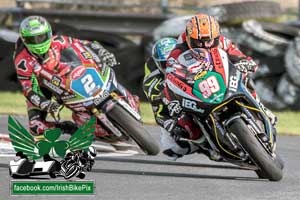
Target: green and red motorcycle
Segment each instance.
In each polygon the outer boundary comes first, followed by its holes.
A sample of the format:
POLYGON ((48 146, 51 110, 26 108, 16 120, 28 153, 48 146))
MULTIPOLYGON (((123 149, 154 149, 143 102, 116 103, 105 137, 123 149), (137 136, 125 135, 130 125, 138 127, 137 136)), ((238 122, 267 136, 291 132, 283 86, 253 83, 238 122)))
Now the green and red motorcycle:
POLYGON ((204 49, 195 49, 184 52, 174 63, 172 68, 167 68, 166 73, 166 101, 172 104, 171 108, 180 115, 188 115, 193 121, 193 123, 201 129, 203 136, 196 140, 182 138, 182 140, 187 140, 203 148, 207 148, 216 155, 220 156, 223 161, 250 168, 254 170, 260 178, 266 178, 272 181, 278 181, 282 179, 284 163, 276 153, 276 132, 258 101, 255 100, 245 85, 245 76, 235 68, 228 58, 226 52, 218 48, 214 48, 209 52, 204 49))
POLYGON ((45 69, 41 69, 40 73, 41 85, 51 91, 56 100, 73 112, 73 116, 81 115, 88 119, 92 116, 95 116, 97 120, 97 124, 95 133, 104 129, 105 135, 96 135, 95 139, 113 144, 119 142, 125 142, 132 144, 134 141, 147 155, 155 155, 159 153, 159 147, 158 143, 146 130, 143 126, 137 103, 133 97, 123 86, 119 84, 115 76, 113 69, 109 67, 102 66, 101 69, 97 66, 85 66, 79 63, 73 62, 64 63, 64 70, 59 75, 53 74, 45 69))

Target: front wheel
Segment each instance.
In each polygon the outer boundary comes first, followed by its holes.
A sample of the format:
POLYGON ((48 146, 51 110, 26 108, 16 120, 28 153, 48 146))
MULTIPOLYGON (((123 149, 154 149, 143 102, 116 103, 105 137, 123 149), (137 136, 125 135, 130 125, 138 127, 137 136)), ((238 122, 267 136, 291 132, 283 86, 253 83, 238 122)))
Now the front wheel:
POLYGON ((107 115, 107 116, 113 123, 118 125, 121 129, 125 131, 127 135, 131 137, 139 146, 143 151, 149 155, 156 155, 160 152, 159 146, 158 144, 150 134, 146 131, 141 122, 137 120, 126 111, 119 105, 115 104, 113 108, 105 114, 107 115))
POLYGON ((271 181, 278 181, 282 179, 283 175, 281 167, 277 164, 276 160, 273 159, 263 147, 252 132, 249 129, 245 123, 242 119, 236 119, 229 127, 230 131, 234 133, 243 147, 248 153, 251 158, 256 165, 260 168, 258 171, 258 176, 261 178, 266 178, 270 180, 271 181))

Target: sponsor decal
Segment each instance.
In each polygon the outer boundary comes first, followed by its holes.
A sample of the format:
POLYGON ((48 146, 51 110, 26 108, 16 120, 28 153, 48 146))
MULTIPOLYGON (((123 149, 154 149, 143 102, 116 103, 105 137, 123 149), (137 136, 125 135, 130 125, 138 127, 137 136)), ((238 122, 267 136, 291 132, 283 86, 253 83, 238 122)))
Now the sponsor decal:
POLYGON ((85 50, 79 43, 75 42, 74 45, 76 47, 78 47, 76 48, 82 52, 86 51, 85 50))
POLYGON ((167 77, 170 81, 178 87, 185 92, 187 91, 189 86, 187 85, 183 82, 174 76, 175 75, 168 74, 167 77))
POLYGON ((183 99, 182 102, 182 106, 189 109, 193 110, 200 113, 204 113, 205 111, 206 110, 197 107, 197 103, 194 101, 187 99, 183 99))
POLYGON ((60 98, 63 100, 66 100, 71 99, 76 97, 76 95, 74 94, 66 94, 60 98))
POLYGON ((61 95, 63 92, 63 90, 50 82, 47 80, 43 79, 43 84, 53 91, 56 92, 56 93, 61 95))
POLYGON ((170 101, 165 97, 163 97, 162 100, 162 102, 166 105, 170 103, 170 101))
POLYGON ((34 95, 31 96, 30 99, 31 102, 36 105, 40 105, 40 100, 41 100, 39 96, 39 95, 34 94, 34 95))
POLYGON ((203 78, 207 73, 207 71, 203 71, 198 73, 194 76, 194 80, 197 80, 203 78))
POLYGON ((104 48, 97 42, 92 42, 91 45, 92 48, 97 50, 101 48, 104 48))
POLYGON ((86 59, 88 60, 93 59, 93 57, 90 52, 84 51, 86 52, 81 52, 82 56, 86 59))
POLYGON ((60 77, 56 76, 53 76, 51 80, 51 83, 56 86, 59 87, 61 83, 61 81, 62 81, 60 77))
POLYGON ((88 50, 87 54, 88 52, 91 56, 92 57, 88 59, 93 59, 96 63, 100 63, 101 62, 99 57, 93 50, 88 47, 84 47, 88 50))
POLYGON ((94 103, 96 106, 100 105, 103 101, 109 97, 111 95, 107 92, 105 91, 100 95, 99 95, 95 98, 94 99, 94 103))
POLYGON ((230 75, 229 84, 229 90, 233 92, 236 92, 238 87, 238 77, 236 75, 232 75, 231 77, 230 75))
POLYGON ((186 26, 186 29, 189 35, 191 35, 193 31, 193 24, 190 22, 188 22, 186 26))
POLYGON ((190 60, 185 60, 184 63, 185 61, 184 65, 187 67, 188 67, 194 64, 197 64, 197 60, 196 59, 192 59, 190 60))
POLYGON ((47 78, 48 79, 52 79, 52 74, 51 74, 47 71, 43 69, 40 71, 40 73, 42 76, 47 78))
POLYGON ((41 65, 37 63, 36 64, 35 63, 33 68, 34 72, 39 72, 41 69, 41 65))
POLYGON ((193 57, 191 53, 186 53, 188 54, 184 54, 184 59, 187 61, 193 59, 193 57))
MULTIPOLYGON (((138 112, 135 111, 127 102, 120 98, 119 100, 118 98, 118 103, 124 108, 134 117, 138 120, 141 120, 141 117, 138 112)), ((109 109, 108 107, 107 109, 109 109)))
POLYGON ((172 57, 170 57, 167 61, 167 67, 168 65, 171 66, 176 63, 177 63, 176 59, 175 59, 172 57))
MULTIPOLYGON (((223 61, 220 53, 222 53, 223 52, 221 49, 219 53, 219 48, 212 48, 211 50, 212 60, 213 58, 213 63, 215 68, 214 68, 217 73, 221 74, 225 83, 227 83, 228 80, 226 80, 227 78, 225 72, 224 66, 223 65, 223 61)), ((226 66, 226 70, 228 66, 226 62, 225 64, 226 66)))
POLYGON ((170 116, 174 116, 179 114, 182 110, 182 106, 181 108, 180 104, 178 100, 174 100, 170 102, 167 107, 168 107, 169 112, 170 116))
POLYGON ((222 59, 219 53, 217 48, 212 48, 211 51, 211 53, 213 61, 215 67, 221 68, 223 67, 222 60, 222 59))
POLYGON ((42 110, 46 110, 45 109, 51 102, 52 101, 49 100, 41 102, 40 107, 42 110))
POLYGON ((78 79, 80 77, 86 72, 86 68, 82 66, 80 66, 76 68, 71 72, 71 78, 74 80, 78 79))
POLYGON ((83 106, 87 107, 93 104, 93 101, 85 101, 84 103, 83 101, 83 106))
POLYGON ((30 80, 32 78, 25 76, 19 75, 17 76, 18 80, 30 80))

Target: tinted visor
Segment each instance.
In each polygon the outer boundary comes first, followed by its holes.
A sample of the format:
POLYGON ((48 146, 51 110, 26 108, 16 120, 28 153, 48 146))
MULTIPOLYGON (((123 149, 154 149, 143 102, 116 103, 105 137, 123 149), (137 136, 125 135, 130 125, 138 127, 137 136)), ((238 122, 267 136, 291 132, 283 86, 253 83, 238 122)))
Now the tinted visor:
POLYGON ((191 38, 191 48, 202 48, 206 47, 207 48, 212 46, 214 42, 214 39, 206 38, 201 38, 201 40, 191 38))
POLYGON ((24 43, 29 44, 40 44, 46 41, 51 38, 51 32, 47 32, 49 33, 40 34, 42 35, 31 36, 23 37, 24 41, 24 43))

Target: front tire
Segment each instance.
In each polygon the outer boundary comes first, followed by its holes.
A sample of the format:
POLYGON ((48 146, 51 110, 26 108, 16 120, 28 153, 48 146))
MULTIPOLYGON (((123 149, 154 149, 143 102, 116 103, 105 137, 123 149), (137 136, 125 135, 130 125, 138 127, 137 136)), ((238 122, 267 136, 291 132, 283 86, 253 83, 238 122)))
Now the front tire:
POLYGON ((113 108, 109 111, 106 113, 107 117, 124 130, 125 130, 126 134, 130 136, 146 154, 151 155, 156 155, 159 153, 160 149, 158 144, 154 139, 145 129, 142 124, 142 123, 137 120, 126 111, 119 105, 115 104, 113 108))
POLYGON ((234 133, 243 147, 249 154, 249 155, 253 161, 260 169, 256 170, 257 175, 261 178, 266 178, 270 180, 271 181, 278 181, 282 179, 283 175, 281 167, 276 162, 267 152, 260 143, 254 135, 249 129, 245 123, 242 119, 236 119, 229 127, 230 131, 234 133))

